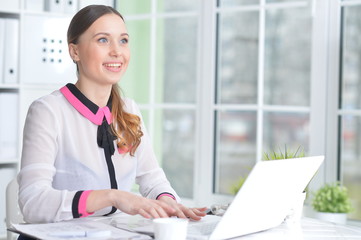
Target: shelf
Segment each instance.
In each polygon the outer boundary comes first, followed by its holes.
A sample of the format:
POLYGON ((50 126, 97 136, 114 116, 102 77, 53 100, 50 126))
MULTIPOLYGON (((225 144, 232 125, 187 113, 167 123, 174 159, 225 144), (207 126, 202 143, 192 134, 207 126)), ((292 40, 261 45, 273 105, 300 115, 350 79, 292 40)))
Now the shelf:
POLYGON ((0 159, 0 167, 2 167, 2 165, 10 165, 17 164, 19 163, 19 159, 13 158, 11 159, 0 159))
POLYGON ((0 9, 0 17, 16 17, 20 15, 20 11, 18 10, 8 10, 0 9))
POLYGON ((20 88, 19 85, 20 84, 0 84, 0 90, 18 90, 20 88))

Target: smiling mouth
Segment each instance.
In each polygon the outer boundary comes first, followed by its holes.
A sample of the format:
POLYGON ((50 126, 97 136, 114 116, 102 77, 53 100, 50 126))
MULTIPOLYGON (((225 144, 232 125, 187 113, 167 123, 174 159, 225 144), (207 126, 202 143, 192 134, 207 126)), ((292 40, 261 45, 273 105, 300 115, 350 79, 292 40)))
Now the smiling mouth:
POLYGON ((108 68, 119 68, 123 65, 120 63, 107 63, 109 64, 104 64, 102 65, 108 68))
POLYGON ((124 64, 120 63, 104 63, 103 65, 105 69, 106 69, 111 72, 117 73, 121 71, 122 71, 122 65, 124 64))

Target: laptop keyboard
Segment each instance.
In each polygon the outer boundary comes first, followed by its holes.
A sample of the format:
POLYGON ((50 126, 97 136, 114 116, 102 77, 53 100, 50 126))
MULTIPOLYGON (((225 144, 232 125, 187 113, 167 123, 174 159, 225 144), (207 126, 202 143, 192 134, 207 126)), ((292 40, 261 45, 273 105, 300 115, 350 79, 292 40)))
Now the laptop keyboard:
POLYGON ((218 222, 219 221, 213 221, 211 222, 203 222, 205 223, 197 222, 189 222, 188 230, 188 234, 193 235, 209 235, 212 233, 216 226, 218 222))

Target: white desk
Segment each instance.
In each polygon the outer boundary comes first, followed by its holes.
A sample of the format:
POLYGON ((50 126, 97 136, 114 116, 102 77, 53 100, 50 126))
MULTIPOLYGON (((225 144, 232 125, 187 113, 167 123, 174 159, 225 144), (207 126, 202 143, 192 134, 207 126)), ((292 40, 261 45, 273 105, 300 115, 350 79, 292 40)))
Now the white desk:
MULTIPOLYGON (((359 227, 339 225, 308 218, 302 218, 300 223, 288 224, 284 223, 277 227, 269 230, 240 237, 234 238, 240 240, 361 240, 361 228, 359 227)), ((49 231, 59 231, 59 229, 67 229, 71 230, 80 228, 84 229, 107 230, 111 231, 111 236, 105 239, 122 240, 126 239, 131 240, 149 239, 150 238, 140 238, 131 233, 114 227, 101 221, 96 221, 98 220, 90 218, 88 219, 79 219, 70 221, 43 225, 39 224, 31 225, 33 224, 26 225, 26 227, 30 227, 30 230, 23 231, 33 235, 35 228, 39 234, 37 236, 41 239, 65 240, 62 238, 49 238, 49 231)), ((76 238, 77 240, 82 239, 87 240, 95 238, 76 238)), ((76 239, 74 238, 66 238, 69 239, 76 239)))
POLYGON ((307 218, 303 218, 300 223, 290 224, 284 223, 277 227, 276 228, 265 231, 236 238, 234 239, 245 240, 361 240, 361 228, 352 226, 341 225, 325 222, 320 221, 316 219, 307 218))

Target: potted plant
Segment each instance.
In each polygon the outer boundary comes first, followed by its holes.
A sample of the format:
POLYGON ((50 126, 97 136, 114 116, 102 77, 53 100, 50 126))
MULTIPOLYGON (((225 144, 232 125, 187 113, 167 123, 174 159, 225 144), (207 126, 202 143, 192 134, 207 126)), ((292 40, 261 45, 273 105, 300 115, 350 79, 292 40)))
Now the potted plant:
MULTIPOLYGON (((291 152, 285 145, 285 149, 283 153, 280 147, 278 152, 277 152, 273 150, 268 153, 264 152, 262 161, 274 160, 278 160, 294 158, 298 158, 305 157, 305 154, 303 148, 302 149, 300 145, 295 152, 291 152)), ((247 175, 245 176, 240 176, 238 180, 233 184, 231 185, 230 192, 231 194, 236 195, 240 188, 241 188, 247 177, 247 175)))
POLYGON ((248 175, 246 176, 240 176, 237 182, 236 182, 231 186, 230 191, 232 195, 236 195, 237 193, 244 183, 248 175))
POLYGON ((305 157, 305 154, 303 148, 302 149, 300 145, 295 152, 292 152, 285 146, 284 152, 283 153, 281 149, 279 149, 279 152, 274 151, 274 150, 268 153, 266 151, 263 155, 263 160, 278 160, 285 159, 298 158, 305 157))
POLYGON ((342 224, 345 224, 347 219, 347 215, 352 209, 350 200, 348 194, 347 188, 339 182, 334 182, 336 183, 326 184, 317 191, 314 195, 312 202, 312 206, 316 213, 316 217, 322 220, 329 221, 342 224))

